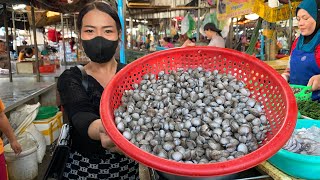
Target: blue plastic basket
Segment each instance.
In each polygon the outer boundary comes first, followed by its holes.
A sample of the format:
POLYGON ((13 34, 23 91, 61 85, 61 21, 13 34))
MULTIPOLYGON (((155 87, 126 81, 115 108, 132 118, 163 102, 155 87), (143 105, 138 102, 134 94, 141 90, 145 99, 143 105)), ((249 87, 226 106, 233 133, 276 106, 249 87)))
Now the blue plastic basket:
MULTIPOLYGON (((297 178, 310 179, 315 179, 319 180, 320 178, 320 156, 315 156, 299 154, 291 152, 281 149, 281 150, 277 152, 274 156, 269 159, 268 161, 276 167, 285 173, 289 175, 297 178)), ((296 126, 296 129, 307 128, 308 128, 314 125, 318 127, 320 127, 320 120, 314 120, 298 119, 296 126)))

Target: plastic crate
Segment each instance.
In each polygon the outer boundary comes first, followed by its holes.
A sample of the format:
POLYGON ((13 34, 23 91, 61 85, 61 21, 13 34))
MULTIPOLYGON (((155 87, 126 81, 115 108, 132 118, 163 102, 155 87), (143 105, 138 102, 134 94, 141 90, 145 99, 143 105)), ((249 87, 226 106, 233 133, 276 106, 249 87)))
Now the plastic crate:
POLYGON ((55 66, 57 65, 53 64, 52 65, 48 65, 40 66, 39 68, 39 72, 42 73, 50 73, 55 72, 55 66))
POLYGON ((58 112, 55 116, 47 119, 37 120, 33 121, 33 123, 36 127, 44 136, 46 140, 46 145, 50 145, 58 138, 60 134, 61 128, 63 124, 62 116, 62 112, 58 112))
POLYGON ((294 89, 300 89, 300 92, 299 93, 295 93, 296 100, 300 101, 305 100, 311 100, 312 93, 311 88, 312 88, 311 86, 307 86, 299 85, 290 84, 290 87, 294 89))

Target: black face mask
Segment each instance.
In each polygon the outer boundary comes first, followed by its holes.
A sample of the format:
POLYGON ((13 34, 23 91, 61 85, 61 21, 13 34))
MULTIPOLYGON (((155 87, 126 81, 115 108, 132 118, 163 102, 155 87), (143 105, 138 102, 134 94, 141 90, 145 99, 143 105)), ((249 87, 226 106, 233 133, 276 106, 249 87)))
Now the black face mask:
POLYGON ((89 40, 82 40, 83 47, 86 54, 90 59, 92 61, 98 63, 105 63, 111 60, 114 55, 116 50, 118 46, 118 40, 114 41, 109 40, 104 38, 100 36, 98 36, 94 38, 89 40))

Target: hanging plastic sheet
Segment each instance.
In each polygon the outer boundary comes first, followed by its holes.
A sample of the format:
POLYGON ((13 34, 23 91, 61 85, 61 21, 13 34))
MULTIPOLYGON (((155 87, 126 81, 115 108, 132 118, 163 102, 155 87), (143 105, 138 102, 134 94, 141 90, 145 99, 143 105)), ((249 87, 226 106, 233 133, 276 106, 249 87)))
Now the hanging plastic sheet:
POLYGON ((186 35, 190 38, 192 38, 193 31, 194 31, 196 27, 196 23, 192 16, 191 17, 190 13, 187 13, 187 14, 183 19, 181 23, 181 34, 188 34, 186 35))

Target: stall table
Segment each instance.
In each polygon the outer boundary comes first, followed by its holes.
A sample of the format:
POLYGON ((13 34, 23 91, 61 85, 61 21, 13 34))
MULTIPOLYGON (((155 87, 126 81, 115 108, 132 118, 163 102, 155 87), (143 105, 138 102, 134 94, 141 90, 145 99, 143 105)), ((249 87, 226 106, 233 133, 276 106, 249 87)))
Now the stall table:
POLYGON ((21 105, 31 100, 37 98, 41 98, 42 103, 48 104, 55 103, 55 95, 53 102, 51 98, 47 93, 51 93, 55 91, 56 83, 54 82, 34 82, 32 79, 28 78, 23 78, 19 80, 12 82, 8 82, 8 79, 0 78, 0 97, 5 105, 6 107, 5 112, 8 112, 21 105), (48 96, 51 100, 45 99, 43 98, 48 96))
POLYGON ((278 169, 268 162, 266 161, 265 161, 262 163, 257 166, 256 165, 256 169, 262 172, 267 174, 275 180, 297 180, 297 179, 286 174, 278 169))
POLYGON ((281 73, 285 72, 284 71, 288 66, 288 61, 290 60, 273 60, 271 61, 263 61, 267 64, 276 70, 277 72, 281 73))

